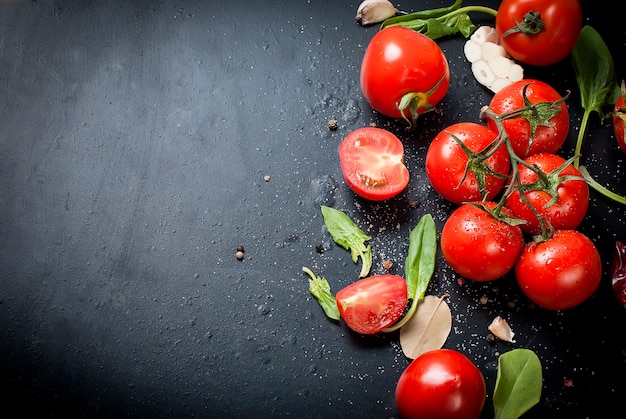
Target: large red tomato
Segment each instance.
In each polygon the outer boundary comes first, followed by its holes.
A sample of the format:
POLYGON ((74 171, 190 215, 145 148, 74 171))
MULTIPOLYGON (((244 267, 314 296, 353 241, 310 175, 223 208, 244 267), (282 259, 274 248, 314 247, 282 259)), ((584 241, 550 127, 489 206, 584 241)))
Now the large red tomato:
POLYGON ((361 66, 360 83, 364 96, 373 109, 388 117, 410 119, 413 123, 418 116, 434 108, 446 94, 449 86, 450 74, 447 59, 438 44, 426 36, 414 30, 399 26, 391 26, 378 31, 372 38, 365 52, 361 66))
POLYGON ((408 170, 404 164, 404 148, 402 142, 392 133, 384 129, 372 127, 363 127, 350 132, 339 145, 339 155, 342 172, 347 184, 355 193, 364 198, 377 201, 389 199, 404 190, 408 184, 410 176, 408 170))
POLYGON ((396 401, 401 417, 405 419, 475 419, 480 416, 486 400, 486 384, 483 375, 479 369, 469 358, 457 351, 448 349, 437 349, 425 353, 413 360, 401 375, 396 387, 396 401))
POLYGON ((524 195, 528 203, 522 200, 518 189, 514 189, 506 199, 505 204, 517 218, 524 220, 527 224, 521 224, 520 228, 525 232, 533 235, 541 233, 541 225, 535 211, 541 215, 547 223, 551 224, 554 229, 576 229, 583 220, 587 212, 589 204, 589 188, 578 169, 570 162, 556 154, 545 153, 531 155, 523 161, 529 166, 518 164, 519 179, 523 188, 528 188, 524 195), (528 166, 535 167, 539 172, 532 171, 528 166), (556 198, 553 202, 553 193, 556 198), (579 178, 566 178, 571 176, 579 178))
POLYGON ((495 22, 496 30, 507 53, 517 60, 523 63, 536 66, 543 66, 557 63, 569 55, 576 43, 583 24, 582 8, 578 0, 503 0, 498 9, 495 22))
POLYGON ((571 308, 580 304, 589 298, 599 286, 602 274, 602 264, 599 253, 591 240, 581 232, 574 230, 558 230, 548 240, 541 242, 532 242, 526 245, 515 267, 516 279, 523 293, 533 302, 542 307, 551 310, 563 310, 571 308))
POLYGON ((377 333, 392 325, 401 317, 408 302, 408 294, 406 282, 401 276, 386 274, 362 279, 351 284, 336 293, 336 301, 341 317, 352 330, 364 334, 372 334, 377 333))
MULTIPOLYGON (((520 253, 524 247, 524 237, 521 229, 493 216, 488 212, 470 203, 466 203, 457 208, 446 221, 442 229, 440 241, 442 253, 446 261, 454 271, 466 278, 478 281, 487 281, 494 280, 504 275, 512 269, 520 253)), ((493 210, 497 204, 488 201, 484 204, 487 209, 493 210)), ((505 206, 501 214, 511 214, 505 206)))
MULTIPOLYGON (((534 79, 522 79, 507 86, 495 93, 490 102, 489 107, 495 113, 501 115, 517 111, 525 107, 525 97, 531 105, 535 105, 535 109, 525 110, 515 117, 503 120, 504 127, 516 155, 521 158, 541 152, 557 153, 567 138, 570 125, 569 111, 561 95, 551 86, 545 82, 534 79)), ((487 118, 488 126, 497 132, 497 124, 493 119, 487 118)))
POLYGON ((425 167, 427 176, 434 189, 445 199, 459 205, 465 202, 479 201, 485 198, 491 200, 501 191, 510 168, 510 159, 506 148, 502 146, 494 153, 489 147, 497 137, 497 133, 483 125, 471 122, 462 122, 453 125, 443 130, 433 139, 427 151, 425 167), (459 142, 472 152, 469 156, 459 142))
POLYGON ((621 92, 617 99, 614 107, 613 118, 613 126, 616 139, 622 151, 626 154, 626 128, 625 124, 626 116, 626 85, 622 81, 621 92))

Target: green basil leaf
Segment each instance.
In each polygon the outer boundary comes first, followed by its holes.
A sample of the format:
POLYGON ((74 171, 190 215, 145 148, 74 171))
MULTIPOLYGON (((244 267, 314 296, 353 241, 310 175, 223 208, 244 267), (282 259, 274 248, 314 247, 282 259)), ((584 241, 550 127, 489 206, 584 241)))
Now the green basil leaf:
POLYGON ((387 333, 395 331, 399 329, 411 319, 415 312, 420 301, 423 300, 426 290, 434 272, 436 259, 437 243, 437 233, 434 221, 430 214, 425 214, 419 221, 410 234, 409 249, 405 264, 405 279, 407 283, 408 297, 411 305, 407 313, 397 323, 382 331, 387 333))
POLYGON ((407 282, 408 298, 418 301, 423 298, 435 268, 437 245, 437 233, 434 221, 430 213, 422 216, 415 228, 411 231, 408 253, 405 264, 405 278, 407 282))
POLYGON ((326 279, 323 277, 316 276, 309 268, 303 267, 302 269, 309 277, 309 288, 310 292, 318 301, 327 316, 328 317, 339 322, 340 317, 340 313, 337 306, 335 297, 331 291, 330 286, 326 279))
POLYGON ((418 21, 426 21, 431 18, 437 18, 445 15, 460 8, 463 0, 456 0, 454 4, 448 7, 425 10, 415 12, 396 16, 389 18, 382 22, 381 29, 388 26, 395 26, 393 25, 404 26, 405 22, 418 21))
POLYGON ((614 103, 618 96, 620 91, 614 70, 614 63, 609 49, 597 31, 589 25, 585 25, 582 29, 577 42, 571 54, 572 62, 581 96, 581 103, 587 114, 596 111, 602 119, 604 115, 603 107, 614 103))
POLYGON ((334 241, 339 245, 346 249, 351 251, 351 256, 354 263, 358 262, 359 257, 362 261, 362 268, 360 274, 360 279, 368 275, 372 265, 372 250, 370 245, 366 246, 365 241, 372 239, 358 228, 350 218, 346 214, 339 210, 326 206, 321 206, 321 209, 325 224, 334 241))
POLYGON ((543 385, 542 378, 542 368, 540 360, 534 352, 528 349, 518 348, 502 354, 498 359, 498 367, 493 400, 495 419, 517 419, 539 402, 543 385))

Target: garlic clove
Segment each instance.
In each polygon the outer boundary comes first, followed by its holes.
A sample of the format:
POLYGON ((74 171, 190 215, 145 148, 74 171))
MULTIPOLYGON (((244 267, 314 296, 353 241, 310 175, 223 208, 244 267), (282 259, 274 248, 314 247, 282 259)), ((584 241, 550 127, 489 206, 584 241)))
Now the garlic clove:
POLYGON ((480 45, 484 44, 485 42, 489 42, 497 44, 499 43, 499 38, 495 28, 487 26, 479 26, 472 34, 469 38, 480 45))
POLYGON ((398 11, 390 1, 386 0, 364 0, 358 7, 355 20, 362 25, 367 25, 381 22, 395 15, 398 11))
POLYGON ((496 78, 488 63, 483 60, 478 60, 472 63, 471 68, 473 74, 477 81, 484 86, 490 87, 496 78))
POLYGON ((488 330, 501 340, 512 343, 516 343, 513 339, 514 335, 515 335, 508 324, 501 316, 497 316, 488 327, 488 330))
POLYGON ((476 42, 470 39, 464 45, 464 53, 468 61, 472 63, 482 58, 482 50, 480 45, 476 42))

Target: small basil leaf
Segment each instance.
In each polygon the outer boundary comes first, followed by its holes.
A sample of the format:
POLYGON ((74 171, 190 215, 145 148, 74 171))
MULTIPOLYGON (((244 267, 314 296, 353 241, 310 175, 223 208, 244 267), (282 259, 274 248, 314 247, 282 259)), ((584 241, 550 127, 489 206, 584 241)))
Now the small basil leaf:
POLYGON ((351 251, 352 262, 357 263, 359 257, 362 261, 362 268, 360 274, 360 278, 364 278, 368 275, 372 265, 372 255, 371 246, 366 246, 365 241, 372 239, 358 228, 350 218, 346 214, 339 210, 326 206, 321 206, 321 209, 325 224, 330 234, 335 242, 347 250, 351 251))
POLYGON ((539 402, 543 385, 542 378, 542 367, 539 359, 535 353, 529 349, 519 348, 502 354, 498 359, 498 367, 493 400, 495 419, 517 419, 539 402))

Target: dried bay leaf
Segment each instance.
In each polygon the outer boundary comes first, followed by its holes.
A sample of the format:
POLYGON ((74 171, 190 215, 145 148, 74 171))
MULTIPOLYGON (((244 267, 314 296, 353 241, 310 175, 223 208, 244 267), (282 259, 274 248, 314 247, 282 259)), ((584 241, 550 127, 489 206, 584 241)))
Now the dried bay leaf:
POLYGON ((439 297, 428 295, 418 304, 416 312, 409 322, 400 328, 400 344, 404 353, 408 358, 413 359, 428 351, 441 348, 447 339, 451 331, 452 321, 450 308, 444 299, 449 295, 439 297))

